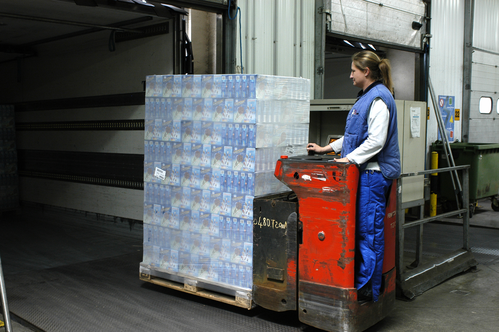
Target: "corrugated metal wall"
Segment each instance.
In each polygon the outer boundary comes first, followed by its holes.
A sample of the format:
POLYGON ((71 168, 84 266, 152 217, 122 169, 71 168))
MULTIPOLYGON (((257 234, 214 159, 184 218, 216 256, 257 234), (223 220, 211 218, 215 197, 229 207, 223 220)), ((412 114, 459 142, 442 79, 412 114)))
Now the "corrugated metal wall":
POLYGON ((475 0, 475 5, 474 14, 475 18, 474 22, 473 47, 489 51, 499 53, 499 1, 495 0, 475 0))
MULTIPOLYGON (((314 10, 316 2, 309 0, 238 0, 238 5, 241 11, 241 30, 243 70, 245 74, 263 74, 283 76, 300 77, 311 79, 311 89, 314 85, 314 56, 315 40, 314 25, 315 15, 314 10)), ((239 31, 238 29, 237 38, 237 71, 240 72, 241 57, 239 31)))
MULTIPOLYGON (((430 41, 430 69, 429 74, 436 95, 455 96, 455 108, 462 110, 463 60, 464 32, 464 0, 449 0, 447 1, 433 1, 431 9, 431 31, 432 37, 430 41)), ((427 125, 427 143, 429 145, 436 140, 438 135, 436 119, 432 104, 429 100, 430 112, 430 119, 427 125)), ((455 139, 461 140, 461 120, 454 123, 455 133, 455 139)))
MULTIPOLYGON (((497 116, 497 109, 499 85, 499 2, 495 0, 474 0, 473 15, 473 50, 471 68, 471 87, 469 119, 462 119, 455 122, 455 139, 463 141, 462 124, 464 120, 469 122, 468 142, 493 143, 499 143, 497 132, 499 128, 499 122, 494 121, 497 116), (484 96, 492 98, 494 108, 490 114, 479 114, 479 99, 484 96)), ((463 93, 464 39, 464 32, 465 0, 432 1, 431 16, 431 34, 432 34, 430 54, 430 77, 437 95, 450 95, 455 97, 455 108, 462 111, 463 105, 463 93)), ((433 110, 431 109, 431 116, 428 125, 428 145, 437 139, 437 125, 433 110)))

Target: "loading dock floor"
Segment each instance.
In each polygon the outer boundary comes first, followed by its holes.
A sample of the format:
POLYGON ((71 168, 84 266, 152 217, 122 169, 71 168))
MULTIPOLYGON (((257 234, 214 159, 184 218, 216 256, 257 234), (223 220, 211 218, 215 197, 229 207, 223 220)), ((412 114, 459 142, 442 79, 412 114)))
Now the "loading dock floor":
MULTIPOLYGON (((258 307, 250 311, 147 283, 139 280, 139 264, 142 259, 142 226, 61 209, 25 206, 20 213, 2 214, 0 224, 0 247, 8 299, 14 331, 104 331, 108 332, 119 331, 297 331, 315 332, 319 330, 300 324, 294 312, 276 313, 258 307)), ((473 226, 470 231, 471 243, 475 257, 479 263, 476 272, 463 273, 431 289, 410 302, 397 300, 395 310, 384 320, 367 331, 496 331, 499 321, 499 229, 473 226)), ((462 240, 462 227, 452 223, 436 223, 425 226, 425 240, 424 255, 428 257, 450 250, 462 240)), ((472 219, 474 225, 498 218, 485 201, 472 219)), ((406 256, 412 254, 409 247, 406 256)))

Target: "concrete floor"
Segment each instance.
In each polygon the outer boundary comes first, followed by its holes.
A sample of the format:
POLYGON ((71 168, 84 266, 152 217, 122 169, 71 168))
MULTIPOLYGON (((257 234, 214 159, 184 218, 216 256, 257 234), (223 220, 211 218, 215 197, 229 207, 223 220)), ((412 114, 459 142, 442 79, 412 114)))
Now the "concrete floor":
MULTIPOLYGON (((98 220, 91 216, 63 210, 41 210, 36 207, 30 207, 15 215, 3 215, 0 224, 0 249, 14 331, 186 331, 299 331, 314 332, 319 330, 300 324, 294 313, 275 313, 259 308, 248 311, 138 281, 138 265, 141 259, 141 225, 132 225, 114 220, 98 220), (97 311, 93 306, 97 301, 99 306, 97 311), (95 273, 95 280, 88 279, 95 273)), ((390 315, 366 331, 499 331, 499 243, 499 214, 491 210, 488 200, 481 202, 471 221, 470 238, 473 253, 479 264, 476 270, 455 276, 410 301, 397 300, 395 308, 390 315)), ((425 225, 424 256, 429 259, 462 241, 459 219, 425 225)))

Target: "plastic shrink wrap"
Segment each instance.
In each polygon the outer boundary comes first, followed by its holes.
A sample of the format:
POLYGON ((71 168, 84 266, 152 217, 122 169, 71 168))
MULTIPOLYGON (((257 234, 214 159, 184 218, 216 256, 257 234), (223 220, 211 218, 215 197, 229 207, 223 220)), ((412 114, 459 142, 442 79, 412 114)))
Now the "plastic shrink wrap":
POLYGON ((142 265, 176 276, 206 281, 222 287, 252 289, 253 229, 253 197, 261 195, 290 190, 273 176, 276 161, 282 155, 291 156, 305 154, 305 146, 308 140, 310 85, 309 79, 260 75, 153 75, 146 78, 145 124, 144 197, 144 249, 142 265))

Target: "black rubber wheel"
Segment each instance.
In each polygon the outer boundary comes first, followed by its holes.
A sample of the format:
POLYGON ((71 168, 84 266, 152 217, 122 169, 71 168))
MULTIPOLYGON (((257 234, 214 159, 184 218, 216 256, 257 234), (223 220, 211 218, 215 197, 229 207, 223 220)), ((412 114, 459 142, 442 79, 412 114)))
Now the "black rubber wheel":
POLYGON ((499 211, 499 202, 497 198, 498 197, 494 197, 492 198, 491 207, 492 209, 497 212, 499 211))
POLYGON ((474 214, 476 205, 475 203, 471 203, 469 206, 469 218, 472 218, 474 214))

